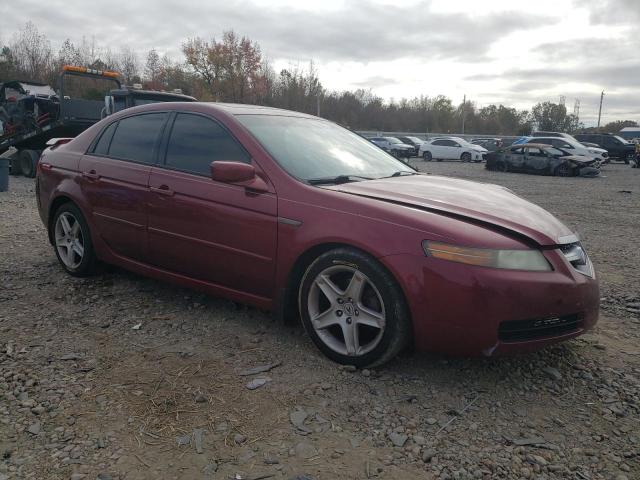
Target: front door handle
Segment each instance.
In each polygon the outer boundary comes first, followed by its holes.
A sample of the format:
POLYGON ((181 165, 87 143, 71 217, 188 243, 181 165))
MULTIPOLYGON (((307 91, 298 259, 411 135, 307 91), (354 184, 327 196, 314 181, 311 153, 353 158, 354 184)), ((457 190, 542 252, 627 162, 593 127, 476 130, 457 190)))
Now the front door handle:
POLYGON ((170 189, 167 185, 162 185, 158 187, 149 187, 150 191, 159 194, 168 196, 172 196, 174 195, 174 191, 170 189))
POLYGON ((88 172, 83 172, 82 175, 83 177, 88 179, 91 180, 97 180, 101 177, 100 176, 95 170, 92 170, 88 172))

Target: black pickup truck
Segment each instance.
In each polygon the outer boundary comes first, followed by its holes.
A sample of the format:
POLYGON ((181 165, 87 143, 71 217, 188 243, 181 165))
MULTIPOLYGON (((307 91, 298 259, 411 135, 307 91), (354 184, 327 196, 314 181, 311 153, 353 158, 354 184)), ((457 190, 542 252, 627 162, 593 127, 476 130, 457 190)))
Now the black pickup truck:
POLYGON ((609 152, 609 157, 618 159, 628 164, 631 160, 635 158, 635 146, 618 135, 607 133, 590 133, 588 134, 575 134, 574 137, 581 142, 588 142, 596 144, 600 147, 605 149, 609 152))

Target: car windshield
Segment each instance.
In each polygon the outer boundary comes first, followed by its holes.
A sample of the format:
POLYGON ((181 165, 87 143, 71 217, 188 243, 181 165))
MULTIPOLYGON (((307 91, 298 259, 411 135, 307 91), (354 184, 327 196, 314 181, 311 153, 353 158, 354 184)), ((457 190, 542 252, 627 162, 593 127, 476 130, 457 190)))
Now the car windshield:
POLYGON ((239 115, 235 116, 251 133, 280 165, 284 169, 293 176, 303 181, 332 177, 375 178, 388 177, 399 171, 415 173, 412 169, 360 136, 330 122, 319 119, 284 116, 252 115, 239 115))
POLYGON ((545 148, 544 151, 549 154, 555 156, 562 156, 569 155, 568 153, 560 149, 559 149, 551 147, 549 148, 545 148))
POLYGON ((630 143, 629 141, 619 136, 615 135, 616 136, 612 136, 624 144, 626 144, 630 143))

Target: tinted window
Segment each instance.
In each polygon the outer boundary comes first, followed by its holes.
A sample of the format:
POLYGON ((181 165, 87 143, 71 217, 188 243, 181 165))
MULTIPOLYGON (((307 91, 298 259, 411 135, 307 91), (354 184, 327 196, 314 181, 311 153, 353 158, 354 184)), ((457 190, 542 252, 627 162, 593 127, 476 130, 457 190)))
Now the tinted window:
POLYGON ((435 140, 437 141, 433 141, 432 144, 438 146, 445 146, 447 145, 447 141, 445 140, 435 140))
POLYGON ((154 152, 157 140, 166 117, 166 113, 154 113, 152 114, 146 114, 125 118, 119 121, 109 151, 109 156, 116 158, 130 160, 146 164, 150 164, 154 163, 154 152))
POLYGON ((109 146, 117 125, 117 122, 114 122, 105 129, 102 134, 99 140, 95 146, 93 152, 97 155, 108 155, 109 146))
POLYGON ((178 114, 173 126, 167 150, 166 165, 176 169, 209 176, 211 162, 219 160, 250 163, 250 157, 238 143, 232 138, 230 134, 217 123, 207 118, 198 115, 186 114, 178 114))

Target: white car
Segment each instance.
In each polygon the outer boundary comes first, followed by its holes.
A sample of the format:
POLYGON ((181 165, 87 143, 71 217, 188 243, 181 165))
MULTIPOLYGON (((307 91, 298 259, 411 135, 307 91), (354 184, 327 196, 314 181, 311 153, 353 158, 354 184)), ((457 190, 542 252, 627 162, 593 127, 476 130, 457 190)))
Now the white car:
POLYGON ((457 137, 449 137, 443 138, 442 137, 429 140, 421 145, 419 151, 419 155, 426 161, 451 159, 460 160, 464 162, 474 161, 475 162, 480 162, 484 159, 484 155, 488 153, 488 150, 481 146, 472 144, 464 139, 457 137))
POLYGON ((572 137, 539 137, 529 137, 529 141, 539 143, 550 145, 554 147, 566 150, 572 154, 582 156, 594 158, 601 163, 606 163, 608 156, 607 150, 595 147, 587 147, 572 137))

